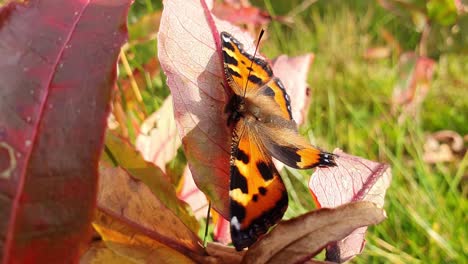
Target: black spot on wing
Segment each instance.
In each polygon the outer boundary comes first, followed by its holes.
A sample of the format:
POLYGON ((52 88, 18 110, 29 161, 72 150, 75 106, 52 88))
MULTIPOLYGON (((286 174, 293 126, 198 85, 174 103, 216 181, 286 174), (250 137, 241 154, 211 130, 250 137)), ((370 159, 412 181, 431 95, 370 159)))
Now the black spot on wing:
POLYGON ((271 180, 273 177, 273 170, 272 166, 274 166, 272 163, 268 164, 262 161, 258 161, 256 165, 258 170, 262 176, 265 181, 271 180))
POLYGON ((260 78, 256 76, 251 74, 248 78, 249 81, 258 85, 261 85, 263 82, 261 78, 260 80, 260 78))
POLYGON ((245 176, 240 173, 239 169, 235 166, 231 166, 230 170, 230 190, 233 190, 239 188, 242 192, 243 193, 247 194, 248 193, 248 189, 247 180, 245 176))
POLYGON ((255 63, 262 67, 263 71, 264 69, 265 71, 270 78, 271 76, 272 78, 273 74, 272 70, 268 63, 264 60, 260 58, 256 57, 254 58, 250 55, 247 56, 252 60, 254 60, 255 63))
POLYGON ((264 196, 265 194, 266 196, 267 191, 268 190, 264 187, 259 187, 258 190, 260 194, 264 196))
POLYGON ((258 194, 254 194, 252 197, 253 202, 257 202, 258 200, 258 194))
POLYGON ((228 73, 233 76, 235 76, 239 78, 241 78, 241 77, 240 73, 239 73, 231 68, 228 67, 228 73))
POLYGON ((238 65, 238 61, 233 57, 229 55, 226 51, 223 50, 223 52, 224 62, 228 64, 236 66, 238 65))
POLYGON ((275 96, 275 92, 274 91, 271 87, 267 86, 265 90, 263 92, 264 95, 273 97, 275 96))
POLYGON ((236 158, 241 161, 245 164, 247 164, 249 161, 250 160, 249 155, 242 150, 241 149, 237 149, 236 158))

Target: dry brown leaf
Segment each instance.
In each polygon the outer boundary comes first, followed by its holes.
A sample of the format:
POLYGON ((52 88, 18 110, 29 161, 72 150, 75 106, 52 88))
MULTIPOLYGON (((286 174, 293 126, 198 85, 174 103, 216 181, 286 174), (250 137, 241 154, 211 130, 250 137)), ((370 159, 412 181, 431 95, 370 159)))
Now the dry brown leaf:
MULTIPOLYGON (((147 262, 154 259, 166 259, 168 255, 173 259, 177 259, 183 263, 190 263, 188 260, 204 255, 204 251, 200 244, 200 240, 184 223, 174 211, 166 206, 162 199, 169 199, 163 192, 157 198, 145 184, 129 175, 127 171, 118 167, 112 168, 102 166, 100 170, 100 181, 98 197, 98 212, 93 225, 100 234, 108 247, 122 255, 137 261, 147 262)), ((166 262, 170 264, 179 262, 166 262)))
POLYGON ((220 262, 218 263, 229 264, 236 264, 240 263, 246 252, 247 251, 236 251, 233 247, 229 247, 218 243, 208 243, 206 250, 209 256, 211 256, 215 258, 220 262))
POLYGON ((432 164, 442 162, 450 162, 455 160, 457 154, 463 155, 466 150, 463 137, 454 131, 446 130, 442 130, 427 136, 424 145, 424 149, 423 160, 427 163, 432 164))
POLYGON ((252 246, 247 252, 241 263, 296 263, 305 261, 311 258, 330 242, 337 241, 344 238, 357 228, 370 225, 377 224, 385 219, 385 212, 374 204, 369 202, 358 202, 354 203, 346 204, 334 209, 323 208, 303 215, 290 220, 281 222, 267 235, 252 246))
POLYGON ((109 263, 116 264, 134 264, 135 262, 120 255, 119 255, 107 247, 103 241, 99 241, 91 244, 90 248, 81 256, 80 260, 80 264, 105 264, 109 263))
POLYGON ((120 216, 108 214, 99 209, 95 218, 93 225, 103 238, 107 247, 118 255, 131 260, 135 263, 151 263, 174 264, 197 263, 189 257, 193 253, 188 250, 182 254, 182 249, 174 250, 175 244, 157 237, 152 231, 146 231, 137 225, 119 220, 120 216))

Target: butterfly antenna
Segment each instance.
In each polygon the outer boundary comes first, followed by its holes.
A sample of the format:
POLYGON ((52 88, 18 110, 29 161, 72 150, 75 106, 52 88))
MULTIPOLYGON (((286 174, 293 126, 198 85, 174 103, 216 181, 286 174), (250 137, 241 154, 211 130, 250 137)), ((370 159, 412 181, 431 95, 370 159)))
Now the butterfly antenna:
POLYGON ((203 242, 203 246, 206 247, 206 240, 208 233, 209 223, 211 207, 211 201, 209 201, 207 213, 206 218, 206 224, 205 229, 203 242))
POLYGON ((260 41, 264 33, 264 29, 261 29, 261 31, 258 38, 257 43, 254 54, 253 53, 253 59, 251 61, 250 67, 249 68, 249 72, 248 74, 246 83, 244 89, 243 97, 245 97, 246 92, 249 80, 250 75, 251 75, 253 63, 253 60, 254 58, 255 60, 256 53, 257 53, 260 41))

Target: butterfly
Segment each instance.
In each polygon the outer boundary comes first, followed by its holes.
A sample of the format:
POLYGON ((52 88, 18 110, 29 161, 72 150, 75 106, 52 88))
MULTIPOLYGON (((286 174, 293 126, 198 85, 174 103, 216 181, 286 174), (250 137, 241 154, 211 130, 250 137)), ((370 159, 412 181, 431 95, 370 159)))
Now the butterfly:
POLYGON ((245 51, 242 44, 230 34, 225 31, 220 34, 223 58, 224 73, 232 95, 224 110, 228 114, 227 123, 232 129, 232 136, 230 166, 230 228, 233 245, 238 250, 251 246, 258 238, 264 234, 283 217, 288 205, 288 195, 284 184, 272 160, 272 156, 292 168, 307 169, 319 166, 336 166, 333 154, 322 151, 314 147, 299 134, 291 113, 290 99, 280 79, 275 77, 269 64, 265 60, 250 54, 245 51))

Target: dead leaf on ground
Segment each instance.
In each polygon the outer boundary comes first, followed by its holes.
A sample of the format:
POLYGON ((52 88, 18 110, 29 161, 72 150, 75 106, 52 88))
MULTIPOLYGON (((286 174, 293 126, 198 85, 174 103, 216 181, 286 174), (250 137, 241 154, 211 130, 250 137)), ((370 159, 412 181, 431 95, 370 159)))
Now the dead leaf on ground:
POLYGON ((460 154, 462 157, 466 151, 464 140, 457 132, 448 130, 444 130, 433 133, 427 136, 424 145, 424 149, 423 160, 427 163, 432 164, 442 162, 450 162, 455 160, 457 155, 460 154))

